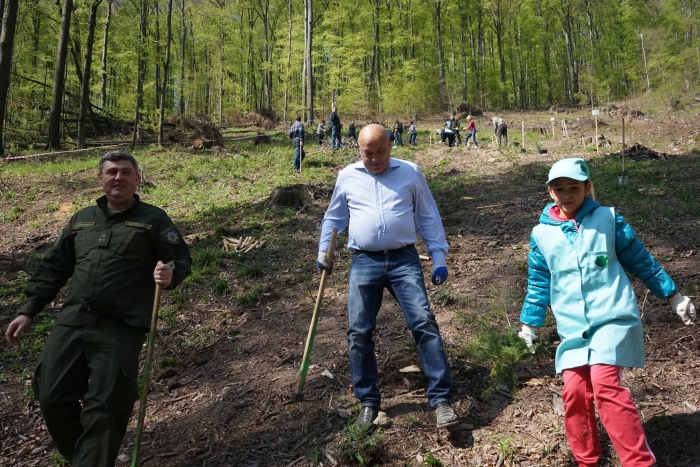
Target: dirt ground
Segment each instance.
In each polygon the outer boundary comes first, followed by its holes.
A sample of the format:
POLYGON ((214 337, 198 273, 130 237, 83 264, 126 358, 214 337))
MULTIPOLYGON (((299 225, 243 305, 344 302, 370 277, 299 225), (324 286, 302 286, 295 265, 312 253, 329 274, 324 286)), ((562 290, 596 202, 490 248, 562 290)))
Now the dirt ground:
MULTIPOLYGON (((425 396, 426 384, 420 373, 401 373, 402 368, 420 364, 399 308, 387 293, 380 313, 376 341, 384 409, 393 424, 385 430, 384 452, 376 465, 419 466, 429 451, 446 466, 575 466, 565 438, 562 413, 561 378, 554 374, 553 357, 558 337, 552 324, 540 330, 548 351, 518 367, 520 387, 515 397, 502 388, 485 398, 490 368, 457 357, 458 347, 474 335, 474 323, 483 316, 504 325, 517 323, 527 280, 526 261, 530 232, 548 198, 543 185, 548 165, 558 158, 580 155, 588 159, 598 157, 581 143, 583 136, 592 136, 589 129, 573 129, 565 141, 558 130, 554 139, 544 136, 524 152, 504 153, 492 148, 473 149, 420 146, 414 157, 430 179, 450 243, 449 278, 444 288, 427 287, 449 353, 454 382, 455 408, 463 423, 454 431, 438 430, 425 396), (548 154, 537 155, 537 148, 548 149, 548 154)), ((349 253, 342 249, 326 292, 303 402, 287 404, 293 393, 318 284, 318 275, 307 284, 300 281, 316 254, 317 228, 329 200, 327 195, 288 223, 273 225, 271 234, 279 247, 251 251, 250 258, 270 266, 264 273, 276 286, 263 292, 257 303, 240 305, 224 296, 212 296, 205 286, 191 292, 189 301, 171 325, 161 320, 156 360, 172 359, 172 367, 155 369, 149 398, 141 464, 147 466, 277 466, 340 465, 336 446, 346 425, 356 414, 345 341, 349 253)), ((642 283, 634 282, 645 325, 646 368, 624 371, 624 383, 630 388, 659 466, 680 467, 700 466, 700 393, 700 337, 695 326, 684 326, 666 304, 647 293, 642 283)), ((35 402, 25 395, 31 375, 5 372, 0 388, 0 465, 19 467, 53 466, 53 447, 35 402)), ((683 290, 699 291, 700 216, 680 215, 676 218, 655 217, 637 229, 637 234, 683 290)), ((697 200, 700 154, 695 136, 700 123, 697 115, 672 121, 658 117, 632 118, 627 125, 627 139, 673 156, 656 164, 672 164, 670 172, 697 200)), ((6 240, 0 247, 0 263, 5 279, 31 262, 32 254, 46 247, 64 224, 74 190, 95 190, 90 174, 75 174, 69 183, 57 177, 56 183, 64 188, 50 195, 59 208, 53 223, 28 229, 11 222, 2 224, 6 240)), ((520 140, 520 121, 550 129, 550 114, 506 114, 511 124, 511 139, 520 140)), ((117 465, 129 465, 135 425, 132 419, 117 465)), ((611 442, 603 435, 603 466, 618 466, 611 442)), ((603 131, 617 152, 622 132, 613 121, 603 131)), ((250 233, 240 222, 223 226, 230 236, 240 237, 250 233)), ((4 330, 12 316, 5 305, 0 324, 4 330)), ((488 134, 486 118, 477 120, 482 139, 488 134)), ((197 233, 197 225, 182 225, 183 235, 197 233)), ((166 293, 163 307, 172 305, 177 297, 166 293)), ((682 205, 672 192, 667 194, 667 202, 682 205)), ((33 361, 20 363, 33 369, 33 361)))

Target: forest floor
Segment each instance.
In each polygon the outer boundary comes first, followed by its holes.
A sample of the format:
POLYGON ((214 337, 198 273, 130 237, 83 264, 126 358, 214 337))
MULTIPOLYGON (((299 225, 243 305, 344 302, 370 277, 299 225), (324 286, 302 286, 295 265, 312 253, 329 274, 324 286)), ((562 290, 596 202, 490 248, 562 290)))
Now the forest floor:
MULTIPOLYGON (((149 174, 141 197, 168 210, 185 236, 191 235, 194 273, 180 288, 163 296, 141 466, 275 466, 344 465, 340 444, 358 410, 351 387, 345 335, 349 251, 341 249, 327 288, 302 403, 287 404, 294 390, 319 280, 315 265, 319 228, 338 171, 358 157, 355 151, 309 150, 303 176, 292 175, 289 143, 274 139, 271 147, 242 146, 197 154, 151 148, 137 155, 149 174), (271 208, 261 201, 272 186, 302 184, 314 193, 315 203, 299 211, 271 208), (265 238, 267 245, 244 254, 223 250, 220 236, 265 238)), ((441 288, 426 284, 451 362, 456 411, 462 423, 453 431, 435 429, 435 415, 427 403, 423 375, 399 370, 419 363, 414 344, 397 304, 386 294, 375 337, 384 409, 392 423, 376 441, 383 449, 370 463, 391 466, 574 466, 564 433, 560 377, 554 374, 553 357, 558 339, 552 318, 541 331, 541 351, 514 366, 519 389, 514 394, 503 385, 490 392, 492 364, 471 360, 463 350, 486 329, 510 329, 517 324, 526 285, 529 235, 548 199, 544 184, 548 168, 558 158, 579 156, 589 160, 599 202, 617 207, 684 292, 698 300, 700 288, 700 169, 699 106, 671 119, 659 115, 628 119, 625 139, 670 156, 626 163, 629 185, 619 186, 621 120, 605 117, 600 131, 612 142, 612 148, 583 147, 582 136, 593 137, 593 129, 574 121, 585 114, 509 113, 511 140, 520 141, 520 124, 550 128, 550 117, 567 118, 570 136, 528 133, 524 153, 519 147, 499 150, 488 146, 488 119, 477 118, 481 150, 428 145, 428 132, 420 133, 418 148, 397 148, 393 156, 416 161, 423 169, 440 210, 450 246, 448 282, 441 288)), ((699 466, 700 340, 696 326, 685 326, 666 304, 633 282, 644 320, 646 368, 625 370, 623 379, 637 404, 650 445, 662 467, 699 466)), ((3 331, 22 302, 22 286, 70 214, 100 196, 95 175, 96 157, 5 165, 0 192, 0 325, 3 331)), ((0 465, 18 467, 60 465, 29 385, 43 343, 60 306, 60 296, 18 348, 0 347, 0 465)), ((132 418, 117 466, 130 464, 135 422, 132 418)), ((603 466, 619 466, 611 442, 602 435, 603 466)), ((441 118, 418 126, 439 128, 441 118)))

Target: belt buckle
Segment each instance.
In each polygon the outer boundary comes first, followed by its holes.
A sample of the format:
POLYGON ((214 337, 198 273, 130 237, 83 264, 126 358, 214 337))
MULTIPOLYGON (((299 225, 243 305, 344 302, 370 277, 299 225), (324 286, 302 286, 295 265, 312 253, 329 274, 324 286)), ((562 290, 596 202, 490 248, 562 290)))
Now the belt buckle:
POLYGON ((389 249, 385 249, 383 250, 383 254, 387 255, 386 254, 388 253, 389 249))

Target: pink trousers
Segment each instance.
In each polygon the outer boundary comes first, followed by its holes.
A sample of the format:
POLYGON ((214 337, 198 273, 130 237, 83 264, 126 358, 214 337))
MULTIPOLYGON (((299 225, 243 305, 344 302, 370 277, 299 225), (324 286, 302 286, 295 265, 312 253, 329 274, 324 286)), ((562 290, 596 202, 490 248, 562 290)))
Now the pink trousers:
POLYGON ((595 410, 597 406, 601 421, 617 452, 622 467, 647 467, 655 465, 655 459, 647 443, 639 416, 628 389, 621 386, 622 367, 610 365, 598 364, 590 366, 583 366, 563 371, 563 386, 562 395, 564 404, 566 433, 569 444, 580 467, 597 467, 601 452, 595 410))

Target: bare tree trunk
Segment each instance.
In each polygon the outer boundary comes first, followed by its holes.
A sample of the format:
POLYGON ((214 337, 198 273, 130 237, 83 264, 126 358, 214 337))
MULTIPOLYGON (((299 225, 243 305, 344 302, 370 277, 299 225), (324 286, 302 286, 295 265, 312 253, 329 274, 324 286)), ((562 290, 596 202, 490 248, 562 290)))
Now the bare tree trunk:
MULTIPOLYGON (((19 0, 6 0, 6 8, 4 8, 2 19, 2 30, 0 34, 0 155, 4 154, 4 125, 7 99, 7 95, 9 91, 11 64, 14 42, 16 27, 16 23, 19 0)), ((1 1, 5 4, 5 0, 1 1)))
POLYGON ((313 27, 313 0, 306 0, 307 10, 308 14, 306 18, 308 22, 307 35, 305 44, 306 68, 307 94, 307 121, 310 125, 314 123, 314 86, 312 62, 313 27))
POLYGON ((178 108, 180 115, 184 115, 185 102, 184 97, 185 67, 186 62, 185 58, 186 46, 186 36, 185 7, 185 0, 180 0, 181 24, 180 52, 181 58, 179 93, 179 101, 178 108))
POLYGON ((285 123, 287 123, 287 117, 289 92, 291 60, 292 32, 292 0, 288 0, 288 49, 286 71, 285 89, 284 98, 283 121, 285 123))
POLYGON ((102 82, 101 91, 101 104, 104 112, 107 108, 107 83, 108 79, 107 66, 107 56, 108 48, 109 28, 111 19, 112 5, 112 0, 107 0, 107 11, 104 29, 103 40, 103 45, 101 61, 102 82))
POLYGON ((163 133, 164 113, 167 90, 168 77, 170 62, 170 56, 172 37, 172 18, 173 0, 169 0, 168 7, 166 25, 165 59, 163 67, 163 77, 161 90, 162 94, 160 99, 159 118, 159 132, 158 141, 159 145, 163 146, 163 133))
POLYGON ((143 91, 145 76, 145 43, 147 31, 147 24, 148 0, 140 0, 140 30, 138 52, 138 67, 137 90, 135 115, 134 124, 134 130, 132 139, 131 150, 135 148, 136 140, 143 140, 143 131, 141 127, 141 114, 143 106, 143 91))
MULTIPOLYGON (((380 36, 380 21, 379 17, 380 13, 380 4, 379 0, 372 0, 374 8, 372 17, 373 21, 373 45, 372 60, 370 74, 370 86, 376 86, 377 104, 377 111, 380 115, 382 112, 381 72, 380 55, 380 48, 379 44, 380 36)), ((371 92, 369 96, 371 102, 371 92)))
POLYGON ((571 83, 570 95, 568 96, 570 104, 574 100, 574 96, 579 93, 579 79, 578 64, 575 56, 573 40, 571 28, 571 20, 570 5, 566 5, 565 10, 565 14, 563 23, 564 27, 564 31, 568 60, 568 66, 571 83))
POLYGON ((435 20, 437 44, 438 62, 439 93, 438 110, 443 110, 445 97, 444 83, 445 79, 444 58, 442 43, 441 25, 442 13, 441 9, 443 5, 441 0, 436 0, 433 4, 435 8, 435 20))
POLYGON ((651 92, 650 87, 650 81, 647 63, 646 51, 645 50, 643 35, 639 29, 639 34, 641 45, 644 63, 646 78, 647 86, 647 90, 649 94, 651 92))
POLYGON ((83 75, 81 86, 80 103, 78 121, 78 144, 79 148, 85 148, 85 126, 86 114, 89 110, 89 96, 93 48, 96 23, 97 10, 102 0, 94 0, 90 8, 90 15, 88 25, 88 33, 86 43, 86 49, 84 58, 83 75))
POLYGON ((71 16, 73 8, 73 0, 64 0, 62 6, 58 45, 55 64, 54 81, 52 100, 49 122, 49 127, 47 149, 60 149, 60 133, 61 115, 64 86, 65 67, 66 63, 68 44, 70 37, 69 33, 71 16))
POLYGON ((160 105, 159 101, 161 97, 161 92, 160 87, 161 83, 160 76, 160 66, 159 59, 161 56, 160 17, 159 10, 160 9, 159 0, 154 0, 153 9, 155 13, 155 23, 154 30, 155 28, 154 54, 155 58, 154 63, 154 97, 155 109, 159 109, 160 105))

